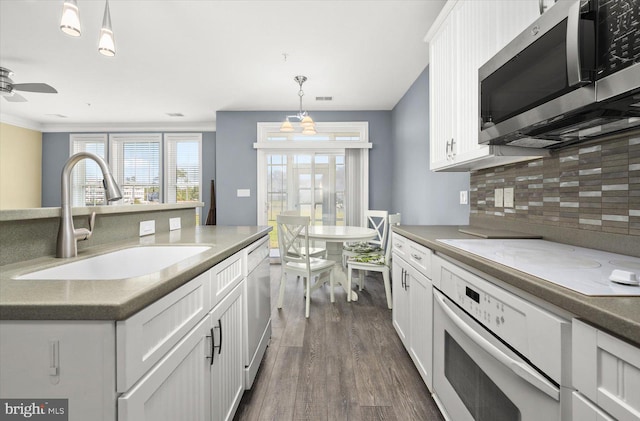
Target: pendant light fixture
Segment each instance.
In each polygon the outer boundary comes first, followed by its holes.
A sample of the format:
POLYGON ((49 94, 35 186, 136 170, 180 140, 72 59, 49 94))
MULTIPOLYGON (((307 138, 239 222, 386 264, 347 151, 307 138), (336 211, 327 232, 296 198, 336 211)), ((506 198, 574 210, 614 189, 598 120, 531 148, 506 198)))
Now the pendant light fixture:
POLYGON ((64 33, 78 38, 81 34, 81 28, 79 15, 79 11, 76 0, 65 0, 63 5, 63 9, 60 24, 60 28, 64 33))
POLYGON ((280 132, 294 132, 295 130, 289 119, 294 118, 301 122, 299 123, 303 129, 302 134, 307 135, 312 135, 316 134, 315 124, 313 120, 306 111, 302 111, 302 98, 304 95, 302 88, 303 83, 307 80, 307 76, 294 76, 294 81, 299 84, 300 89, 298 93, 299 99, 299 112, 295 115, 287 116, 285 121, 282 124, 280 128, 280 132))
POLYGON ((116 54, 114 37, 111 25, 111 20, 109 6, 109 2, 110 1, 106 0, 104 13, 102 27, 100 33, 99 43, 98 47, 98 51, 102 54, 106 56, 112 57, 116 54))

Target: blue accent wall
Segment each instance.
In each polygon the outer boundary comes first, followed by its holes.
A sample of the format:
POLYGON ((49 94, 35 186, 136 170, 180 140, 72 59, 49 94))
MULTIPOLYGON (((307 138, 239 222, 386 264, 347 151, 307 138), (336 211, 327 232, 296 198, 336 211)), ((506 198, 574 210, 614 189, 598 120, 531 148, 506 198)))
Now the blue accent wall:
MULTIPOLYGON (((257 122, 282 122, 285 116, 296 113, 289 111, 256 111, 252 112, 234 111, 218 111, 216 117, 216 154, 217 158, 216 169, 218 225, 255 225, 257 221, 257 153, 253 146, 257 139, 257 122), (237 189, 250 189, 250 197, 237 198, 237 189)), ((390 111, 314 111, 310 112, 316 122, 369 121, 369 140, 373 145, 369 157, 369 207, 373 209, 390 209, 392 205, 392 166, 393 148, 390 111)))
POLYGON ((469 173, 450 173, 432 172, 429 168, 430 155, 429 142, 429 76, 427 67, 418 78, 392 111, 393 162, 392 181, 392 211, 402 213, 402 223, 408 225, 467 225, 469 220, 469 205, 459 205, 459 191, 469 189, 469 173))

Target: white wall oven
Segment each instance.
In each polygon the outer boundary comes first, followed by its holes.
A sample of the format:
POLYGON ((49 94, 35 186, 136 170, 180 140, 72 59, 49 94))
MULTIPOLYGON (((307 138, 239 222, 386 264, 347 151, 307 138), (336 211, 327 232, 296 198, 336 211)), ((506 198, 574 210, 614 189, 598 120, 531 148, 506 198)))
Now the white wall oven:
POLYGON ((446 419, 453 421, 550 421, 570 419, 570 408, 565 399, 561 405, 561 396, 570 396, 570 368, 570 322, 524 300, 468 271, 438 256, 433 256, 434 269, 433 374, 434 397, 446 419))

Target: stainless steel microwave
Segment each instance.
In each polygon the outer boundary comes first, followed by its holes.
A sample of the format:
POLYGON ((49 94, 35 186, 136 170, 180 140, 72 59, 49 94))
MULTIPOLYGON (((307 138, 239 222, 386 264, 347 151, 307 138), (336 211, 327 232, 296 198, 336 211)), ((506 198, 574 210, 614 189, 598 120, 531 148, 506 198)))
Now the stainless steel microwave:
POLYGON ((539 148, 556 148, 613 133, 640 128, 640 9, 638 0, 560 0, 479 69, 480 132, 478 141, 482 144, 505 145, 539 148))

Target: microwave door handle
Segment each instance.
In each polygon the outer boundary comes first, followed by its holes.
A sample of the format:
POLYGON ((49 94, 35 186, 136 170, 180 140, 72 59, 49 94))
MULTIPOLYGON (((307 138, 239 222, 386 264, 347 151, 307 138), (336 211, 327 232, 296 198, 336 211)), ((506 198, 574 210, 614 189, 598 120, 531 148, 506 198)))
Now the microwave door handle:
POLYGON ((453 323, 468 337, 481 348, 505 366, 512 370, 515 374, 551 397, 557 401, 560 399, 558 388, 534 370, 523 363, 515 360, 504 353, 483 337, 466 323, 455 313, 437 292, 434 297, 441 308, 453 323))
POLYGON ((567 74, 568 86, 571 87, 589 82, 581 79, 580 45, 579 29, 580 17, 580 5, 581 1, 576 0, 570 8, 567 17, 566 49, 567 69, 567 74))

